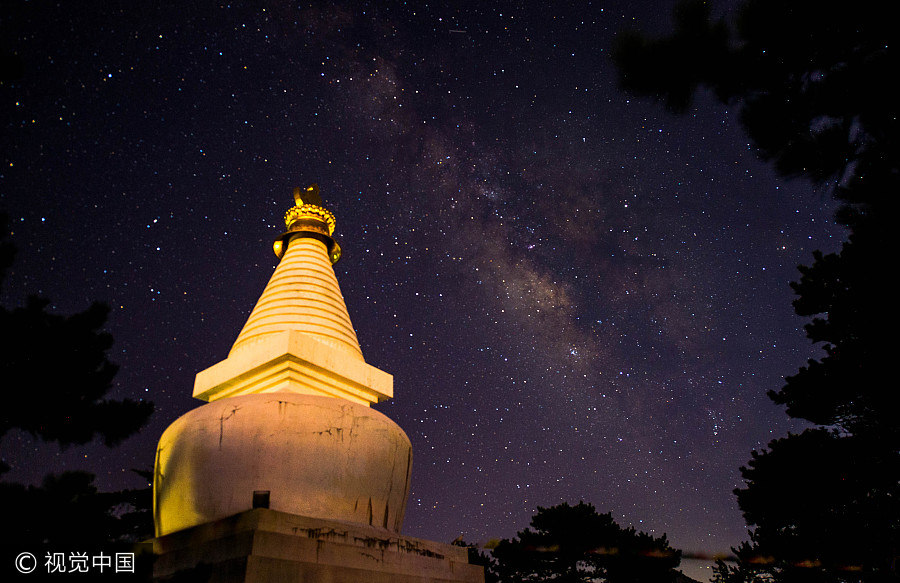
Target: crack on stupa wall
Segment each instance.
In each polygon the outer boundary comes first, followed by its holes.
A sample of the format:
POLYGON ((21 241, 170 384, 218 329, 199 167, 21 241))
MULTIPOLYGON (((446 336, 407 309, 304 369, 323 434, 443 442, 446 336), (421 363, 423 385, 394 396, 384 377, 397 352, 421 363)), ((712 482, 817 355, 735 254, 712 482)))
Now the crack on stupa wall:
POLYGON ((343 435, 343 427, 334 426, 320 431, 314 431, 313 434, 320 436, 322 436, 326 434, 333 437, 336 436, 340 437, 341 442, 344 442, 343 435))
POLYGON ((239 406, 233 406, 231 412, 226 416, 224 411, 220 417, 220 428, 218 444, 220 449, 222 448, 224 433, 224 425, 225 421, 233 417, 240 408, 239 406))

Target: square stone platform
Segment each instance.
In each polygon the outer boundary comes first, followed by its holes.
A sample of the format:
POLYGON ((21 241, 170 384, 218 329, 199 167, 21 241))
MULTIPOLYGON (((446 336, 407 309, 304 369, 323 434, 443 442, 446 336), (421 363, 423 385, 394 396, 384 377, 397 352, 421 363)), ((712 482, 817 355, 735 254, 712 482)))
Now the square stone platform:
POLYGON ((183 581, 222 583, 484 583, 483 567, 467 563, 467 548, 398 535, 387 530, 361 524, 320 519, 295 515, 263 508, 257 508, 211 523, 179 531, 152 540, 153 549, 157 557, 154 567, 154 580, 175 583, 183 581))

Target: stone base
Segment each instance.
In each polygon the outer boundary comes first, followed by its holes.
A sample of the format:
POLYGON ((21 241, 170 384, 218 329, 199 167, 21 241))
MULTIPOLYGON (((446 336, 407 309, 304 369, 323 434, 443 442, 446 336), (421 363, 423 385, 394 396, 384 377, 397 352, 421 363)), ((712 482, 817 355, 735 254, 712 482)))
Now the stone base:
POLYGON ((157 557, 154 567, 154 580, 173 582, 183 581, 221 583, 300 583, 484 583, 483 567, 468 564, 466 548, 398 535, 387 530, 360 524, 311 518, 265 509, 254 509, 211 523, 198 526, 153 539, 153 549, 157 557))

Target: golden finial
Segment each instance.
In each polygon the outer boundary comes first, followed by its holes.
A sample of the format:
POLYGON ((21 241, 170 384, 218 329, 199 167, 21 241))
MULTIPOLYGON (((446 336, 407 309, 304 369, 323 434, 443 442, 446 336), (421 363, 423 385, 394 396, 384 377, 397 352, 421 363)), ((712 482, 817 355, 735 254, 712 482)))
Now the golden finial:
POLYGON ((311 204, 317 206, 322 207, 323 205, 319 192, 319 188, 317 184, 313 184, 302 190, 300 187, 294 187, 293 194, 295 206, 301 206, 304 204, 311 204))
POLYGON ((293 190, 294 206, 287 211, 284 218, 287 231, 276 240, 273 247, 277 257, 282 257, 291 238, 298 236, 317 238, 326 244, 332 264, 336 263, 341 257, 341 247, 333 238, 336 222, 334 214, 324 208, 317 184, 313 184, 303 189, 296 186, 293 190))

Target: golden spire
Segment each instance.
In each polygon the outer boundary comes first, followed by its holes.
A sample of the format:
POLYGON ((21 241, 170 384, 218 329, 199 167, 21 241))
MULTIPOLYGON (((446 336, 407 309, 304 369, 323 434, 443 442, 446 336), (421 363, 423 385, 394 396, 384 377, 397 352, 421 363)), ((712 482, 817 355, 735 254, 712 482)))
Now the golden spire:
POLYGON ((296 237, 310 237, 320 240, 326 245, 331 263, 335 264, 341 257, 341 247, 333 238, 336 222, 334 214, 322 206, 318 184, 313 184, 304 189, 295 186, 293 193, 295 205, 288 210, 285 215, 285 225, 288 230, 277 238, 273 245, 273 249, 278 259, 282 258, 290 240, 296 237))
POLYGON ((313 185, 305 189, 294 189, 294 205, 284 217, 288 230, 275 241, 275 251, 280 261, 225 360, 199 373, 195 382, 194 396, 208 401, 245 394, 283 391, 339 397, 366 405, 390 398, 393 391, 392 376, 366 364, 332 265, 340 256, 340 246, 333 240, 334 215, 322 206, 317 187, 313 185))

